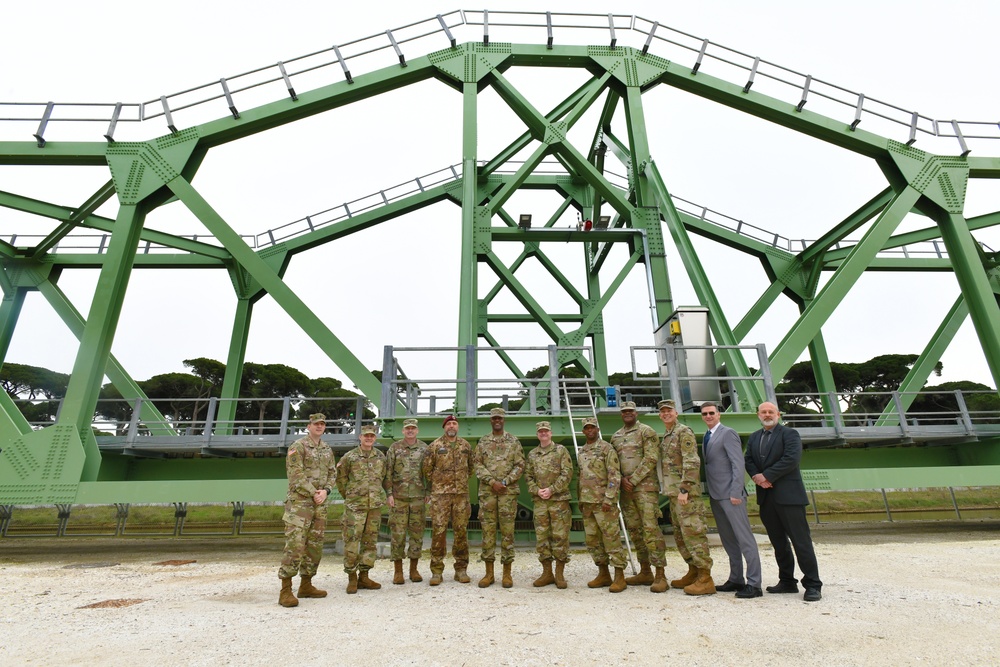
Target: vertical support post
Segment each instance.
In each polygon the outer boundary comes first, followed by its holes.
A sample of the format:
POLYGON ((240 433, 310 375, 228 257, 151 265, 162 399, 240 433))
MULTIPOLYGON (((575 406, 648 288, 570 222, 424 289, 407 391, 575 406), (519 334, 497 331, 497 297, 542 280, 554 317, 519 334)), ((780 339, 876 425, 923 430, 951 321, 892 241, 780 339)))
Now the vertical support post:
POLYGON ((477 352, 474 345, 465 345, 464 371, 465 389, 464 393, 465 405, 464 412, 466 416, 473 417, 476 415, 477 407, 477 388, 476 384, 477 352))
POLYGON ((383 352, 382 375, 382 387, 380 403, 380 416, 385 419, 391 419, 395 418, 395 409, 396 405, 395 396, 393 385, 397 375, 392 345, 385 345, 383 352))
MULTIPOLYGON (((220 393, 220 398, 225 399, 218 414, 218 421, 220 425, 220 434, 229 435, 233 434, 233 426, 236 418, 237 400, 242 379, 243 369, 251 319, 253 310, 253 302, 251 298, 242 297, 238 299, 234 316, 228 355, 223 383, 220 393)), ((237 266, 236 271, 242 270, 237 266)))
MULTIPOLYGON (((476 161, 478 146, 478 92, 476 82, 464 83, 463 92, 462 182, 462 210, 459 303, 458 347, 467 349, 465 355, 459 352, 457 378, 469 377, 468 365, 475 365, 475 360, 469 357, 468 346, 476 346, 478 339, 478 328, 479 324, 477 278, 478 273, 475 231, 475 218, 477 209, 478 173, 476 161)), ((475 395, 472 383, 468 381, 465 392, 456 395, 456 409, 470 415, 475 414, 475 403, 469 400, 475 395)))
POLYGON ((886 492, 884 488, 881 489, 881 492, 883 497, 884 505, 888 521, 892 522, 893 520, 890 509, 886 492))
POLYGON ((951 496, 952 501, 958 520, 962 520, 962 518, 957 500, 955 495, 954 488, 949 486, 948 489, 951 496))
POLYGON ((559 373, 558 350, 556 345, 548 345, 549 373, 550 401, 550 413, 555 416, 561 414, 561 402, 562 398, 559 386, 559 373))

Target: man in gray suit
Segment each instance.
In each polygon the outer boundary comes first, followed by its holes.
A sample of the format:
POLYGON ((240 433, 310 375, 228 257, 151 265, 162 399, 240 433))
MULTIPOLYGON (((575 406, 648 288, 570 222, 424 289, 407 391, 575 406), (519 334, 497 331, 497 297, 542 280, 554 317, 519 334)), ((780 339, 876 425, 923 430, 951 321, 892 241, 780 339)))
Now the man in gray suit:
POLYGON ((802 443, 798 432, 779 423, 780 413, 774 403, 766 402, 759 405, 758 416, 763 428, 750 435, 745 456, 745 468, 756 485, 760 516, 772 544, 779 571, 779 584, 767 588, 768 593, 798 593, 798 588, 794 573, 796 558, 803 575, 801 581, 805 588, 804 601, 820 601, 822 585, 805 509, 809 502, 799 467, 802 453, 802 443))
POLYGON ((710 504, 722 543, 730 561, 730 573, 727 581, 715 589, 724 592, 736 591, 736 596, 742 598, 762 597, 761 584, 762 580, 760 559, 756 541, 751 529, 746 506, 745 465, 741 441, 735 430, 721 424, 719 408, 715 403, 706 402, 701 405, 701 415, 708 429, 703 439, 703 457, 706 473, 706 488, 710 498, 710 504), (744 583, 743 563, 746 559, 746 579, 744 583))

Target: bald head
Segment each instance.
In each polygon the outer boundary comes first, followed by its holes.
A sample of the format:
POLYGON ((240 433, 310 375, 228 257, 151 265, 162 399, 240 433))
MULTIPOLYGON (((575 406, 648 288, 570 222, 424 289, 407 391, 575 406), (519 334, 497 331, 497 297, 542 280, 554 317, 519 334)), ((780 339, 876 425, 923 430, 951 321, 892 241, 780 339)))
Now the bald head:
POLYGON ((770 402, 765 402, 759 405, 757 413, 759 419, 763 427, 768 430, 772 429, 777 424, 780 417, 780 413, 776 405, 770 402))

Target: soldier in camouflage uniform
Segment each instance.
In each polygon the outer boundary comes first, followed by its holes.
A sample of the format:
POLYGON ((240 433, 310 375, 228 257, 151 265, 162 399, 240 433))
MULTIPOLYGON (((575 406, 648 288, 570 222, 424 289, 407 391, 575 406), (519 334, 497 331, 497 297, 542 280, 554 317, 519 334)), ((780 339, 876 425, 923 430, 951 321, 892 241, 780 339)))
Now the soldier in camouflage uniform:
POLYGON ((572 520, 569 488, 572 476, 572 463, 569 453, 563 445, 553 443, 550 421, 536 423, 536 431, 540 445, 532 450, 527 457, 525 476, 529 493, 532 497, 534 508, 534 522, 536 534, 536 550, 543 568, 542 575, 532 583, 536 588, 554 583, 561 589, 568 587, 564 575, 564 567, 569 558, 569 536, 572 520), (552 570, 553 558, 556 562, 555 574, 552 570))
POLYGON ((456 417, 449 415, 444 419, 443 426, 445 434, 434 441, 429 446, 422 465, 423 476, 430 484, 430 511, 432 520, 431 567, 432 575, 430 585, 435 586, 441 584, 447 545, 446 538, 449 519, 454 532, 453 555, 455 559, 455 580, 465 584, 471 581, 467 573, 469 554, 467 527, 471 512, 469 500, 469 478, 473 471, 473 458, 471 445, 464 439, 457 436, 459 425, 456 417))
POLYGON ((525 464, 522 446, 517 438, 504 430, 505 412, 502 408, 493 408, 490 413, 491 433, 478 440, 474 456, 474 469, 479 482, 479 516, 482 532, 482 543, 481 558, 486 564, 486 574, 478 584, 481 589, 494 583, 494 566, 497 528, 501 534, 501 561, 503 565, 502 586, 507 589, 513 586, 511 568, 514 557, 514 528, 519 490, 518 481, 523 473, 525 464))
POLYGON ((326 499, 332 492, 335 473, 335 457, 329 446, 321 440, 326 426, 324 414, 310 414, 306 436, 298 440, 289 448, 286 459, 288 486, 284 514, 286 540, 282 562, 278 573, 282 583, 278 604, 285 607, 297 607, 298 601, 291 589, 292 578, 299 572, 301 578, 298 596, 305 598, 325 597, 327 593, 312 586, 311 579, 316 573, 321 558, 326 521, 326 499))
POLYGON ((665 561, 665 540, 657 521, 663 515, 660 509, 656 469, 658 464, 659 438, 654 429, 638 422, 635 402, 625 400, 620 409, 624 426, 612 436, 611 442, 620 460, 622 477, 622 491, 621 504, 625 525, 641 565, 641 571, 626 580, 629 585, 650 585, 650 592, 664 593, 669 587, 664 573, 665 561), (656 569, 655 577, 650 568, 651 563, 656 569))
POLYGON ((373 447, 376 441, 376 428, 370 424, 361 428, 360 445, 343 456, 337 466, 337 487, 344 500, 344 512, 342 526, 344 545, 344 570, 348 575, 347 594, 356 594, 358 588, 376 590, 381 588, 380 584, 370 579, 368 574, 376 559, 376 544, 382 509, 386 502, 386 490, 390 484, 385 454, 373 447))
POLYGON ((713 564, 708 543, 705 505, 701 500, 700 467, 701 463, 694 433, 689 427, 679 423, 674 400, 663 400, 658 405, 660 418, 666 429, 660 448, 661 472, 661 493, 669 497, 670 517, 677 549, 689 568, 686 575, 669 583, 672 587, 685 589, 696 582, 699 567, 710 572, 713 564))
POLYGON ((425 527, 428 490, 425 486, 421 468, 427 449, 426 443, 417 440, 418 428, 417 419, 405 419, 403 429, 404 438, 393 443, 389 448, 386 455, 391 484, 388 500, 390 511, 389 523, 391 534, 391 558, 394 563, 394 584, 404 584, 402 562, 408 534, 409 538, 408 556, 410 560, 409 577, 412 582, 421 582, 422 578, 417 569, 425 527))
POLYGON ((597 418, 583 418, 583 433, 587 442, 579 453, 578 463, 579 467, 578 500, 584 523, 586 545, 599 571, 598 576, 586 584, 591 588, 610 586, 609 591, 615 593, 625 590, 627 585, 624 575, 625 551, 621 543, 618 501, 621 475, 618 458, 613 447, 601 438, 597 418), (616 569, 613 581, 608 567, 609 562, 616 569))

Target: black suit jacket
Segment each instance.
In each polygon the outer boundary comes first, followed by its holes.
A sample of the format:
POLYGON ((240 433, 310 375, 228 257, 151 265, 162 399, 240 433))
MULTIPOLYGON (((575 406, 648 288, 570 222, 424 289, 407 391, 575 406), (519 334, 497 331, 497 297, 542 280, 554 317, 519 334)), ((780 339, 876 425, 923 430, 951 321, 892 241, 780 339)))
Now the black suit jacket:
POLYGON ((774 486, 769 489, 756 486, 758 504, 762 504, 767 497, 779 504, 790 505, 808 505, 809 501, 800 471, 802 448, 801 438, 796 430, 779 424, 772 429, 767 457, 761 457, 760 444, 764 429, 756 431, 750 435, 744 458, 747 473, 751 476, 760 473, 774 486))

